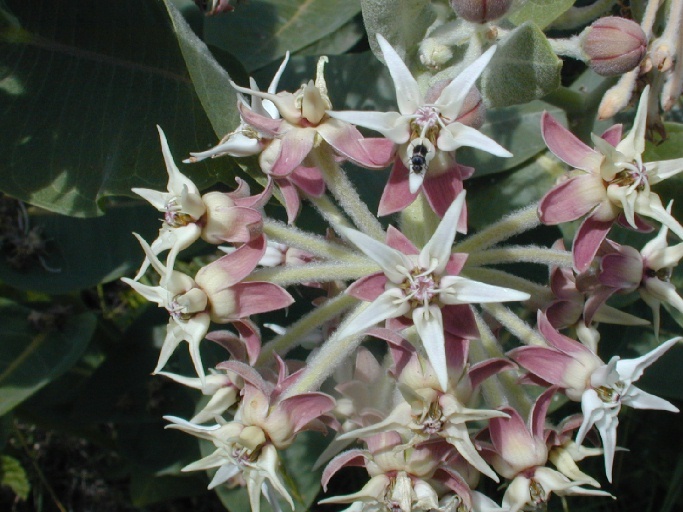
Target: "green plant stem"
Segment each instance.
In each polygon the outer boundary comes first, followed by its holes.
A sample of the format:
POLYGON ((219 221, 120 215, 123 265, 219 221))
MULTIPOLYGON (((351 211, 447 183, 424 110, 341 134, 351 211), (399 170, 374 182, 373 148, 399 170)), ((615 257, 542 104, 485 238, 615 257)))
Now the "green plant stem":
POLYGON ((329 300, 306 315, 301 318, 295 323, 289 327, 285 333, 275 338, 263 347, 257 361, 256 366, 263 365, 276 353, 282 356, 300 344, 302 339, 309 333, 338 316, 358 302, 358 299, 345 294, 342 294, 329 300))
POLYGON ((423 247, 429 240, 439 224, 439 219, 427 201, 422 192, 409 206, 400 213, 400 220, 401 232, 406 235, 409 239, 419 247, 423 247))
POLYGON ((362 263, 350 263, 346 264, 338 262, 328 263, 317 263, 258 269, 243 281, 264 281, 284 286, 309 282, 327 282, 339 280, 354 280, 379 271, 380 267, 369 259, 362 263))
POLYGON ((326 194, 318 198, 307 194, 307 198, 314 206, 331 227, 336 229, 338 226, 352 228, 351 224, 341 211, 326 194))
POLYGON ((493 246, 516 235, 534 228, 540 224, 537 212, 537 205, 534 204, 523 209, 516 211, 505 217, 496 223, 469 237, 454 246, 454 252, 470 253, 483 250, 493 246))
POLYGON ((327 240, 319 236, 313 235, 309 233, 275 220, 269 219, 264 219, 264 233, 270 238, 290 246, 307 251, 315 256, 326 259, 337 260, 360 260, 364 259, 344 246, 327 240))
POLYGON ((341 332, 344 328, 364 308, 370 304, 364 301, 353 311, 349 314, 339 327, 322 346, 318 352, 308 363, 304 371, 296 382, 288 389, 283 398, 317 390, 333 371, 340 364, 359 346, 365 335, 363 332, 343 338, 337 337, 336 333, 341 332))
MULTIPOLYGON (((495 408, 504 405, 510 405, 524 416, 528 414, 532 402, 522 386, 517 383, 518 376, 507 371, 503 371, 485 380, 482 384, 482 389, 486 402, 490 407, 495 408)), ((470 343, 470 356, 473 362, 479 362, 494 357, 504 357, 503 349, 485 321, 477 311, 473 309, 474 314, 481 338, 481 343, 470 343)))
POLYGON ((328 189, 338 202, 341 207, 349 216, 360 231, 378 240, 384 241, 385 233, 375 215, 370 212, 366 205, 361 199, 348 177, 335 160, 332 151, 327 147, 323 149, 319 148, 312 153, 314 162, 321 172, 328 189))
POLYGON ((526 345, 547 346, 547 344, 541 335, 536 331, 517 315, 508 308, 498 303, 487 303, 480 306, 490 314, 510 332, 526 345))
POLYGON ((572 267, 573 263, 572 253, 566 251, 535 246, 510 246, 471 253, 468 258, 467 265, 476 266, 523 262, 541 264, 550 266, 565 267, 572 267))

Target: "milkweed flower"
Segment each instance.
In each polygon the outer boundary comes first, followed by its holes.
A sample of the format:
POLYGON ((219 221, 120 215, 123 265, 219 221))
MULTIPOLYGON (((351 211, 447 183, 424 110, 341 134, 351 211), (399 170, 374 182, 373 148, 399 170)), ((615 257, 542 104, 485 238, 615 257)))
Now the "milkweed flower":
MULTIPOLYGON (((167 192, 133 187, 132 191, 146 200, 164 214, 162 225, 158 238, 151 243, 151 252, 156 255, 164 251, 170 250, 165 265, 172 269, 178 253, 200 238, 212 244, 218 244, 226 242, 245 243, 261 235, 263 222, 260 210, 270 198, 272 188, 270 181, 261 194, 250 196, 249 186, 237 177, 238 189, 230 193, 212 192, 202 195, 194 183, 179 171, 173 160, 164 132, 157 125, 168 176, 167 192)), ((136 277, 140 278, 151 263, 147 257, 136 277)))
POLYGON ((621 359, 616 355, 606 364, 586 346, 559 333, 549 322, 544 314, 538 313, 538 328, 548 342, 550 347, 521 347, 511 351, 508 355, 538 378, 559 388, 572 400, 581 402, 583 420, 577 434, 576 442, 581 444, 589 430, 595 425, 602 439, 607 479, 612 481, 612 467, 616 444, 618 417, 622 404, 638 409, 655 409, 678 412, 677 408, 667 401, 639 389, 634 384, 642 375, 645 369, 683 339, 679 337, 671 339, 644 355, 634 359, 621 359))
POLYGON ((414 324, 442 389, 446 389, 448 382, 443 315, 449 317, 446 325, 454 323, 463 315, 472 315, 469 309, 464 310, 458 307, 467 304, 526 300, 530 298, 529 294, 506 288, 481 283, 459 276, 467 258, 467 254, 451 254, 458 221, 465 201, 464 190, 453 202, 430 239, 421 251, 396 229, 390 227, 387 233, 387 243, 383 244, 356 230, 340 227, 340 232, 370 258, 380 265, 382 271, 356 281, 347 291, 350 295, 372 303, 336 334, 341 338, 359 333, 384 320, 405 317, 407 325, 414 324))
POLYGON ((560 159, 576 169, 577 173, 557 185, 544 196, 539 204, 539 217, 544 224, 558 224, 586 217, 576 233, 573 246, 574 264, 578 271, 586 270, 595 256, 601 243, 617 219, 623 216, 623 224, 637 230, 645 231, 650 229, 638 216, 644 216, 659 221, 683 239, 683 227, 664 208, 658 195, 651 190, 651 186, 683 171, 683 158, 643 163, 642 156, 645 146, 646 120, 649 91, 649 85, 642 93, 632 130, 621 140, 621 125, 614 125, 601 136, 591 136, 596 149, 588 147, 547 113, 542 117, 542 134, 548 148, 560 159))
POLYGON ((377 39, 394 82, 399 112, 340 111, 328 112, 331 117, 378 131, 388 139, 399 145, 397 157, 390 177, 380 201, 379 214, 384 215, 401 210, 414 201, 419 190, 423 190, 434 210, 442 217, 462 188, 462 180, 470 176, 474 169, 457 165, 452 153, 462 146, 474 147, 501 157, 510 157, 512 154, 474 128, 462 122, 469 112, 464 106, 477 79, 494 54, 495 47, 490 48, 444 87, 432 101, 430 92, 426 95, 430 102, 421 93, 417 82, 404 62, 382 35, 378 34, 377 39))

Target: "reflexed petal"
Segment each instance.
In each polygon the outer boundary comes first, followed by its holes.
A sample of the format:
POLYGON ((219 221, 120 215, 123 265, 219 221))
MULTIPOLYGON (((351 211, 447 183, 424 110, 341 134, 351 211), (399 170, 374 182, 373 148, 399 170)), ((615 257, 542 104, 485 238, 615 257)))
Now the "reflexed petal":
MULTIPOLYGON (((380 33, 377 33, 377 39, 383 54, 385 62, 390 72, 395 87, 397 103, 400 111, 403 114, 411 115, 422 105, 423 101, 417 82, 413 77, 407 66, 393 48, 380 33)), ((468 86, 465 91, 470 91, 468 86)))
POLYGON ((411 193, 409 189, 409 172, 403 163, 401 159, 397 157, 394 162, 387 184, 386 184, 381 197, 378 210, 378 215, 383 216, 403 210, 416 199, 418 193, 411 193))
POLYGON ((386 290, 387 278, 384 273, 380 272, 362 278, 354 282, 346 291, 347 294, 362 300, 370 302, 374 300, 386 290))
POLYGON ((588 213, 599 204, 607 200, 606 190, 601 180, 592 175, 580 175, 568 179, 553 187, 541 200, 539 204, 539 217, 544 224, 554 225, 578 219, 588 213))
MULTIPOLYGON (((473 169, 457 164, 452 168, 437 175, 427 172, 424 180, 422 189, 430 205, 436 214, 442 218, 455 199, 463 190, 463 171, 473 169)), ((466 203, 463 206, 460 217, 458 221, 458 232, 463 233, 467 233, 467 208, 466 203)))
POLYGON ((564 127, 548 113, 544 112, 542 119, 542 132, 543 138, 547 146, 553 154, 572 167, 580 169, 590 173, 595 173, 599 168, 602 156, 594 150, 585 144, 564 127))
POLYGON ((574 266, 578 272, 586 271, 592 262, 601 244, 610 230, 615 219, 599 220, 595 212, 585 219, 577 231, 574 240, 572 250, 574 262, 574 266))
POLYGON ((530 294, 506 288, 482 283, 458 276, 444 276, 441 280, 439 296, 442 302, 446 304, 458 304, 481 303, 513 301, 524 301, 530 299, 530 294))
POLYGON ((640 379, 645 369, 651 365, 661 357, 666 352, 676 344, 683 340, 683 337, 675 337, 663 343, 649 352, 637 358, 620 360, 616 364, 616 370, 621 378, 630 382, 634 382, 640 379))
POLYGON ((407 257, 402 253, 356 230, 340 226, 337 229, 341 234, 352 242, 359 249, 374 261, 378 263, 384 272, 388 279, 397 284, 402 283, 406 277, 405 273, 396 269, 400 267, 408 270, 412 269, 413 265, 407 257))
POLYGON ((355 125, 364 127, 379 132, 388 139, 397 144, 402 144, 407 142, 410 137, 410 118, 395 112, 348 111, 327 111, 328 115, 333 118, 355 125))
POLYGON ((372 326, 389 318, 394 318, 406 314, 410 309, 409 304, 403 300, 402 294, 397 289, 390 289, 381 295, 354 317, 349 322, 346 326, 340 328, 335 334, 337 338, 345 338, 362 332, 372 326))
POLYGON ((490 138, 474 128, 465 125, 460 123, 455 122, 446 126, 445 130, 441 130, 437 143, 438 149, 445 151, 454 151, 461 147, 471 147, 482 150, 499 157, 510 157, 514 155, 490 138))
POLYGON ((298 166, 288 177, 289 181, 306 193, 314 197, 321 197, 325 191, 325 183, 320 170, 316 167, 312 167, 298 166))
POLYGON ((442 274, 448 264, 462 209, 465 203, 466 191, 462 191, 448 209, 432 236, 420 253, 418 260, 419 265, 425 269, 431 269, 437 275, 442 274))
POLYGON ((446 390, 448 383, 448 375, 445 350, 445 342, 443 326, 443 321, 440 310, 437 306, 433 305, 428 307, 419 307, 414 309, 412 316, 416 328, 431 365, 435 372, 442 390, 446 390))
POLYGON ((683 171, 683 158, 678 159, 650 162, 645 163, 644 166, 647 171, 654 172, 654 176, 650 177, 650 184, 655 184, 661 181, 677 174, 683 171))
POLYGON ((232 288, 235 294, 236 300, 235 310, 231 319, 244 318, 252 315, 284 308, 292 304, 294 300, 288 292, 276 284, 264 282, 247 282, 235 284, 232 288))
POLYGON ((490 61, 496 50, 496 46, 492 46, 485 52, 460 72, 442 91, 435 103, 439 108, 442 116, 449 119, 456 119, 461 109, 463 101, 476 81, 490 61))
POLYGON ((628 161, 635 160, 639 160, 645 148, 645 136, 647 128, 647 110, 650 87, 648 84, 643 90, 638 106, 632 129, 622 141, 617 146, 617 150, 626 156, 628 161))
POLYGON ((269 173, 276 177, 282 177, 287 176, 293 172, 303 161, 313 148, 316 132, 314 128, 297 128, 289 131, 281 138, 281 145, 280 152, 269 173))

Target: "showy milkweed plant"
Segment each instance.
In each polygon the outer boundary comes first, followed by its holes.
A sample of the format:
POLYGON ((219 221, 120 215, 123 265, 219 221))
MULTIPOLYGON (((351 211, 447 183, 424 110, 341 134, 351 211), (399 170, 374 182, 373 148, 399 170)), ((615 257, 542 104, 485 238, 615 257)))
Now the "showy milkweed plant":
MULTIPOLYGON (((629 409, 656 410, 656 421, 670 421, 683 387, 680 374, 666 376, 652 367, 681 357, 683 306, 675 270, 683 255, 680 188, 683 157, 680 98, 683 87, 683 0, 540 2, 532 0, 384 0, 296 2, 293 12, 281 1, 151 2, 173 34, 181 71, 215 133, 200 128, 186 136, 193 117, 172 120, 173 103, 151 96, 167 113, 145 119, 146 145, 156 124, 163 167, 116 171, 96 196, 119 178, 137 199, 135 217, 150 218, 138 227, 126 219, 135 267, 113 284, 127 299, 128 318, 138 316, 135 344, 150 346, 149 326, 154 324, 155 354, 145 369, 155 381, 182 391, 189 407, 170 402, 148 409, 158 430, 196 448, 177 457, 166 474, 207 475, 228 510, 295 510, 509 512, 556 509, 583 502, 604 511, 620 500, 619 467, 640 463, 623 448, 623 418, 629 409)), ((7 25, 31 33, 30 15, 9 2, 7 25)), ((18 197, 59 212, 64 196, 35 193, 18 197)), ((34 248, 33 265, 56 275, 47 246, 34 248)), ((65 195, 81 178, 68 173, 52 183, 65 195)), ((2 248, 19 252, 5 236, 2 248)), ((116 203, 104 216, 116 216, 116 203)))

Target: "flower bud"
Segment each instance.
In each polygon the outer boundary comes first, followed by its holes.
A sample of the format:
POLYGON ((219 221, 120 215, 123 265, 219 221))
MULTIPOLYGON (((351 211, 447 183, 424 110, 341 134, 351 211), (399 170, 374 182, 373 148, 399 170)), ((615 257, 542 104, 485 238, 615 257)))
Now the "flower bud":
POLYGON ((451 5, 458 16, 468 21, 475 23, 485 23, 499 18, 506 14, 513 0, 451 0, 451 5))
POLYGON ((633 69, 640 64, 647 50, 647 37, 639 25, 633 21, 619 17, 605 17, 597 20, 583 32, 581 44, 582 49, 588 58, 588 64, 595 72, 603 76, 611 76, 623 74, 633 69))

